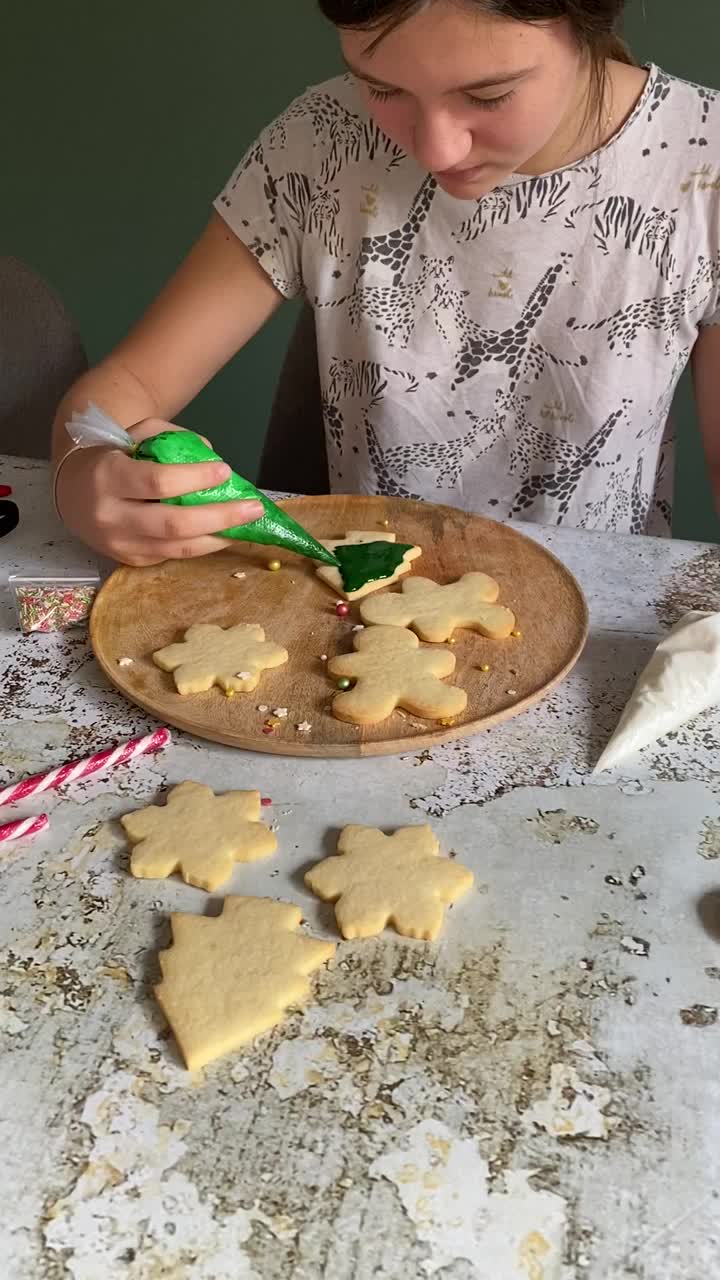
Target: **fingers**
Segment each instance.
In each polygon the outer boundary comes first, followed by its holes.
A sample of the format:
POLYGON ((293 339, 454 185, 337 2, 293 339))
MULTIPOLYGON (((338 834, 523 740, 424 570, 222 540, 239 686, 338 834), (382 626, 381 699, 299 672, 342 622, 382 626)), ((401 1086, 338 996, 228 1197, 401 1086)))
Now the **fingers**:
POLYGON ((229 540, 211 536, 203 536, 191 540, 168 542, 159 541, 147 542, 138 550, 137 544, 127 548, 118 547, 113 550, 112 557, 122 563, 135 567, 144 567, 175 559, 190 559, 206 556, 226 549, 230 543, 229 540))
POLYGON ((164 464, 134 460, 119 452, 107 453, 101 464, 105 472, 105 488, 120 497, 141 501, 172 498, 214 487, 225 482, 231 474, 230 466, 222 462, 164 464))
MULTIPOLYGON (((165 465, 131 459, 119 450, 91 449, 75 453, 63 469, 58 486, 59 502, 69 528, 105 555, 128 565, 152 565, 171 559, 190 559, 215 553, 228 547, 230 541, 220 536, 224 530, 261 519, 265 509, 260 501, 236 501, 184 506, 169 505, 163 501, 219 486, 232 474, 225 462, 165 465)), ((137 441, 176 427, 157 419, 148 419, 131 430, 137 441)))
POLYGON ((132 436, 135 441, 139 442, 165 432, 170 431, 179 430, 180 428, 173 424, 158 418, 147 418, 128 428, 128 433, 132 436))
MULTIPOLYGON (((185 431, 185 428, 158 418, 148 418, 129 428, 128 433, 138 442, 168 431, 185 431)), ((205 436, 199 436, 209 448, 213 447, 210 441, 205 436)))
MULTIPOLYGON (((238 502, 218 503, 189 507, 176 507, 153 503, 133 503, 130 511, 124 503, 128 527, 137 538, 152 538, 167 543, 187 542, 203 536, 217 534, 234 526, 247 524, 262 517, 264 510, 260 502, 238 502)), ((117 524, 117 513, 113 518, 117 524)))

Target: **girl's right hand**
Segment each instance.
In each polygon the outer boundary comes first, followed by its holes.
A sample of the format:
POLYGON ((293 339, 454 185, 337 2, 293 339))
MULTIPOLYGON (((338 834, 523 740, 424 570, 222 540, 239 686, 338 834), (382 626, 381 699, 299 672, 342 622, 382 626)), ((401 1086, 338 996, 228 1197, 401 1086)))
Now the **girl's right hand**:
MULTIPOLYGON (((186 507, 164 505, 160 499, 180 496, 223 483, 230 476, 230 467, 222 462, 171 465, 134 460, 116 449, 88 448, 75 451, 63 463, 57 479, 56 499, 63 521, 72 532, 97 551, 114 560, 133 566, 153 565, 165 560, 196 557, 224 549, 230 541, 214 536, 221 530, 256 520, 265 513, 260 502, 241 501, 186 507)), ((158 419, 147 419, 129 430, 138 441, 178 427, 158 419)))

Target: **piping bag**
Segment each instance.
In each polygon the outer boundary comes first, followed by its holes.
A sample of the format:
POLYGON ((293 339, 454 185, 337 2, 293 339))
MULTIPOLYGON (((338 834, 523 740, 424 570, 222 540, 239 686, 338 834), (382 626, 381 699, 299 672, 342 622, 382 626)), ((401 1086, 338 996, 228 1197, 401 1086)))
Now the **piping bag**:
POLYGON ((639 679, 614 734, 594 768, 595 773, 614 768, 640 749, 675 730, 705 710, 720 703, 720 613, 691 612, 683 617, 658 646, 639 679))
MULTIPOLYGON (((338 568, 338 559, 300 525, 250 482, 233 471, 228 480, 214 487, 162 501, 169 505, 191 506, 240 500, 257 500, 263 505, 264 515, 255 521, 218 532, 219 537, 278 547, 338 568)), ((108 446, 123 451, 135 459, 167 464, 224 461, 195 432, 176 430, 167 431, 138 443, 111 418, 96 406, 91 403, 83 414, 75 413, 65 428, 77 447, 108 446)))

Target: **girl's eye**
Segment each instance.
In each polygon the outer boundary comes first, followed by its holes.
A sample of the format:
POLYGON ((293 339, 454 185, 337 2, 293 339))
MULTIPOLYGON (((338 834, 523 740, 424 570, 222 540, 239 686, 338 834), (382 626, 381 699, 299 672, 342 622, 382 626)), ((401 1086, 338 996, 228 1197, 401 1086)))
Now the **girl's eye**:
POLYGON ((515 91, 512 90, 502 95, 494 98, 482 99, 469 94, 467 96, 474 105, 486 110, 495 110, 501 107, 514 97, 515 91))
MULTIPOLYGON (((515 89, 494 98, 479 98, 469 93, 464 96, 472 105, 488 111, 499 109, 513 98, 515 94, 515 89)), ((370 97, 377 101, 384 102, 398 96, 399 90, 383 89, 367 84, 366 88, 370 97)))

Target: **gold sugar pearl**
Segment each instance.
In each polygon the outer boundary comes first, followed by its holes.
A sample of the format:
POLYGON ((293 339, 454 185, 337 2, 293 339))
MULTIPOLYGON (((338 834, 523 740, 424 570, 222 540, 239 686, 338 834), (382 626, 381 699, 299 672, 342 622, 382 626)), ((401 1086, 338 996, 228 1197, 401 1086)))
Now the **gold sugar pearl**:
POLYGON ((511 634, 513 638, 514 638, 518 639, 522 637, 522 632, 518 629, 514 630, 513 630, 511 634))
POLYGON ((281 562, 276 559, 269 562, 268 566, 268 570, 272 572, 277 572, 281 570, 282 566, 281 562))
POLYGON ((487 664, 483 664, 480 668, 480 670, 484 673, 488 673, 490 670, 490 666, 487 664))
POLYGON ((225 695, 227 698, 231 698, 235 697, 236 692, 234 688, 229 688, 225 690, 225 695))

